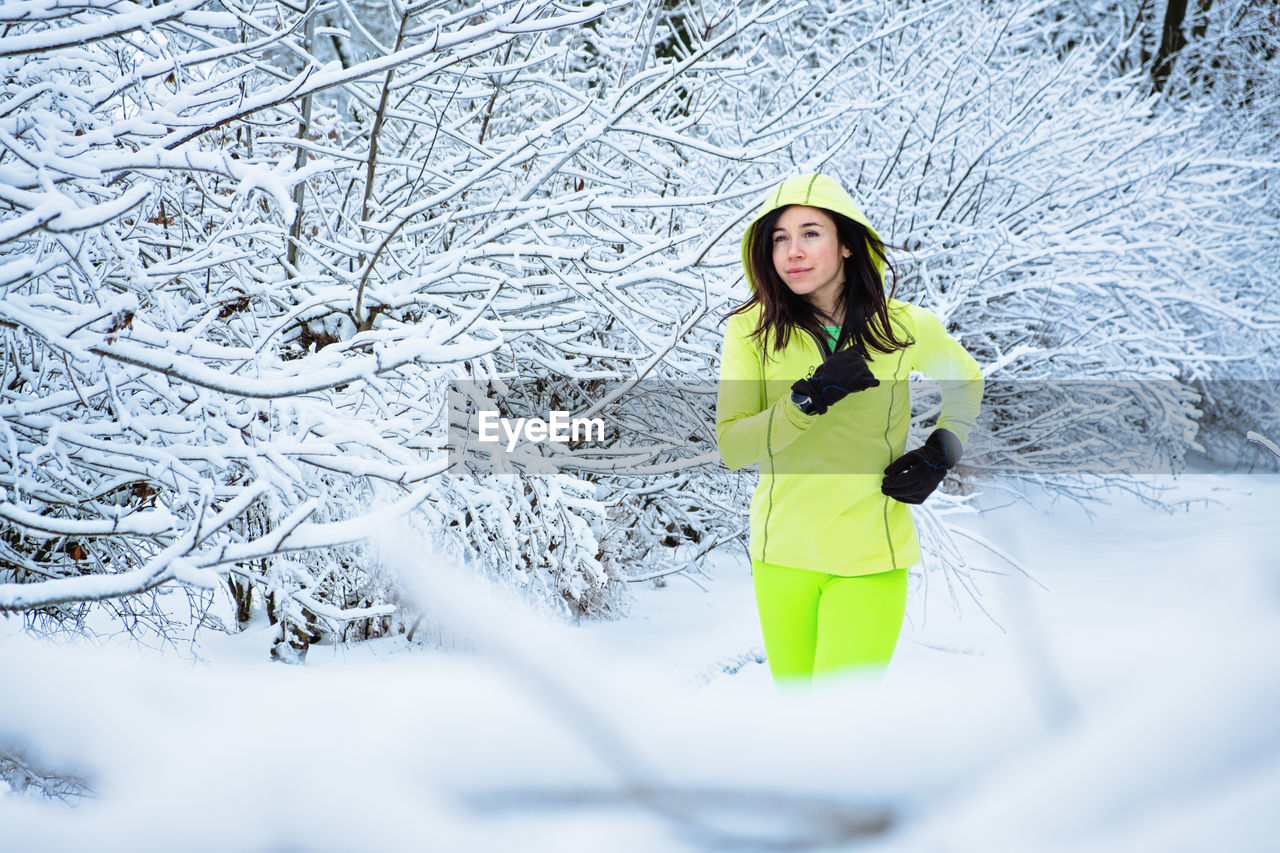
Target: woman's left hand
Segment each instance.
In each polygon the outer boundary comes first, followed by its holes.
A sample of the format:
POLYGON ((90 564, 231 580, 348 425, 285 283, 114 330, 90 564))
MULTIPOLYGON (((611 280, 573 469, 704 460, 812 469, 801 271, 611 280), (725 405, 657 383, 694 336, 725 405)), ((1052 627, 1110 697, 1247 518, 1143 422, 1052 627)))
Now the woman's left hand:
POLYGON ((960 440, 947 429, 935 429, 924 445, 901 456, 884 469, 885 476, 882 482, 882 493, 903 503, 920 504, 933 492, 945 477, 948 470, 958 462, 962 451, 960 440))

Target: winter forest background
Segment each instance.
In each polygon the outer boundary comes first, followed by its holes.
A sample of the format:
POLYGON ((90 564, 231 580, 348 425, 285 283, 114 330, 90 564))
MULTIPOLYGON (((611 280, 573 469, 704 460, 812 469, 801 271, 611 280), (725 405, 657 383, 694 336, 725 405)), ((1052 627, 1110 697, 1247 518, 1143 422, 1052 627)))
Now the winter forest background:
MULTIPOLYGON (((1098 759, 1043 778, 1024 766, 990 784, 976 811, 1027 790, 1098 821, 1102 849, 1170 849, 1202 839, 1161 820, 1115 825, 1139 803, 1209 802, 1191 828, 1253 850, 1276 829, 1280 741, 1258 708, 1278 707, 1276 555, 1265 512, 1168 522, 1195 504, 1246 507, 1245 492, 1277 505, 1280 312, 1280 9, 1243 0, 1038 2, 996 0, 483 2, 13 0, 0 4, 0 785, 0 849, 125 849, 102 840, 131 827, 130 849, 517 849, 749 849, 843 844, 966 849, 1084 849, 1035 820, 1010 837, 946 815, 954 791, 1020 753, 1052 768, 1082 725, 1098 759), (913 583, 913 604, 992 626, 1026 651, 1012 700, 1013 677, 970 670, 943 715, 930 686, 895 684, 789 702, 773 694, 757 650, 735 639, 696 666, 693 687, 671 690, 641 662, 600 655, 606 637, 678 655, 652 614, 707 606, 695 597, 745 566, 746 506, 754 476, 718 465, 707 395, 649 406, 654 381, 715 382, 724 313, 745 298, 737 241, 763 190, 798 171, 826 171, 846 185, 897 252, 897 296, 933 308, 985 369, 985 442, 916 516, 929 557, 913 583), (983 531, 975 510, 1003 507, 1029 526, 1065 498, 1079 540, 1121 494, 1130 540, 1194 529, 1245 550, 1215 553, 1232 572, 1232 632, 1182 647, 1184 668, 1114 714, 1111 694, 1068 684, 1022 598, 991 600, 989 583, 1044 588, 1000 524, 983 531), (647 438, 647 456, 623 470, 604 453, 551 473, 519 467, 503 472, 449 456, 450 384, 481 380, 505 412, 619 412, 620 446, 647 438), (1016 394, 1019 382, 1098 381, 1086 398, 1016 394), (823 739, 853 718, 849 695, 890 738, 823 739), (1137 801, 1116 793, 1117 766, 1135 792, 1183 773, 1187 788, 1137 801), (1196 764, 1167 766, 1166 742, 1190 733, 1196 764), (834 754, 875 771, 850 783, 834 754), (243 810, 241 826, 206 826, 214 813, 243 810), (1080 460, 1114 460, 1102 474, 1080 460)), ((1118 600, 1173 588, 1206 599, 1165 562, 1157 573, 1114 568, 1118 600)), ((746 596, 723 623, 730 634, 755 618, 746 596)), ((938 678, 972 664, 943 653, 938 678)), ((969 627, 938 641, 955 653, 969 627)))

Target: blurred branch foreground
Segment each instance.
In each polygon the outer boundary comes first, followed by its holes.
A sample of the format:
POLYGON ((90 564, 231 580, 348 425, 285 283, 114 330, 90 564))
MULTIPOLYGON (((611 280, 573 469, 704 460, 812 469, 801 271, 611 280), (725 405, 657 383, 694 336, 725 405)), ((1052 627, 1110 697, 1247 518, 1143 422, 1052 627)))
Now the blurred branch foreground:
MULTIPOLYGON (((583 643, 582 631, 548 623, 465 571, 439 565, 420 541, 395 541, 379 555, 415 600, 435 602, 472 653, 403 655, 286 670, 246 661, 194 668, 173 659, 108 649, 97 656, 20 637, 0 648, 0 682, 27 685, 21 697, 0 696, 5 738, 19 741, 28 766, 69 766, 105 798, 72 810, 0 798, 6 841, 19 849, 73 851, 127 837, 133 849, 229 850, 423 850, 595 850, 604 844, 623 850, 819 849, 875 841, 903 851, 990 849, 993 836, 1010 849, 1036 849, 1051 840, 1075 846, 1162 849, 1175 837, 1204 850, 1220 840, 1232 849, 1258 849, 1275 787, 1272 708, 1280 697, 1280 673, 1271 660, 1277 637, 1273 580, 1262 565, 1243 564, 1237 587, 1198 599, 1194 626, 1159 602, 1069 628, 1070 619, 1046 622, 1071 692, 1085 701, 1069 723, 1049 721, 1012 660, 948 655, 919 658, 911 677, 874 685, 856 680, 824 682, 806 696, 737 689, 672 691, 656 662, 583 643), (270 802, 233 821, 209 821, 207 815, 270 802), (254 696, 255 724, 227 725, 243 714, 245 696, 254 696), (261 768, 288 768, 288 773, 244 772, 246 756, 261 768), (337 731, 346 746, 318 748, 337 731), (110 702, 68 701, 74 697, 111 696, 110 702)), ((1126 591, 1135 603, 1145 579, 1138 574, 1126 591)))
MULTIPOLYGON (((1102 3, 1073 18, 1049 4, 693 2, 309 3, 176 1, 157 5, 8 3, 0 19, 0 611, 20 611, 32 629, 178 636, 202 626, 244 627, 261 614, 277 626, 276 657, 297 660, 311 644, 416 632, 419 618, 365 540, 388 522, 428 533, 439 552, 571 619, 622 613, 628 581, 688 569, 717 544, 741 538, 750 477, 715 465, 713 436, 682 418, 628 428, 693 447, 699 462, 652 473, 495 471, 449 460, 447 387, 452 380, 483 382, 508 409, 538 413, 603 408, 604 382, 715 378, 722 313, 743 298, 735 239, 762 190, 796 169, 828 171, 848 186, 899 252, 898 295, 934 308, 997 379, 1161 379, 1180 391, 1143 397, 1108 429, 1111 446, 1134 446, 1154 423, 1177 423, 1192 439, 1154 452, 1173 471, 1190 445, 1220 457, 1255 453, 1239 425, 1270 427, 1275 400, 1215 400, 1211 380, 1274 375, 1278 317, 1271 299, 1277 258, 1276 65, 1271 17, 1243 2, 1215 2, 1187 13, 1191 37, 1174 56, 1133 3, 1102 3)), ((1013 399, 989 400, 993 442, 979 468, 1087 499, 1095 487, 1077 473, 1045 474, 1004 464, 1023 450, 1052 456, 1080 434, 1013 399), (1034 446, 1010 427, 1036 424, 1034 446)), ((928 523, 934 551, 947 550, 944 525, 928 523)))

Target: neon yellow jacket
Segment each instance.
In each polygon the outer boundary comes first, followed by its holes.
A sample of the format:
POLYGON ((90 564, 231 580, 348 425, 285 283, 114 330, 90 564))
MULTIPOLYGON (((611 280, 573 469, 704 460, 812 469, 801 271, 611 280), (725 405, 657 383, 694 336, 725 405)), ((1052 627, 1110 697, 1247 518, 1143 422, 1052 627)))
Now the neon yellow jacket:
MULTIPOLYGON (((810 375, 824 357, 815 339, 801 331, 793 332, 785 349, 765 354, 750 336, 757 326, 760 307, 729 317, 722 351, 716 432, 721 457, 730 469, 760 463, 759 483, 750 505, 750 555, 764 562, 846 576, 876 573, 910 566, 920 561, 919 543, 908 506, 880 493, 884 467, 904 452, 910 416, 907 377, 915 370, 941 382, 941 413, 935 426, 951 430, 963 443, 976 422, 984 384, 979 366, 928 309, 890 299, 889 314, 900 336, 912 344, 890 355, 874 353, 868 364, 881 385, 846 396, 823 415, 804 415, 789 398, 793 381, 810 375)), ((771 209, 791 204, 806 204, 840 212, 871 228, 865 217, 841 186, 825 176, 808 175, 790 179, 773 190, 742 238, 744 262, 752 226, 771 209)))

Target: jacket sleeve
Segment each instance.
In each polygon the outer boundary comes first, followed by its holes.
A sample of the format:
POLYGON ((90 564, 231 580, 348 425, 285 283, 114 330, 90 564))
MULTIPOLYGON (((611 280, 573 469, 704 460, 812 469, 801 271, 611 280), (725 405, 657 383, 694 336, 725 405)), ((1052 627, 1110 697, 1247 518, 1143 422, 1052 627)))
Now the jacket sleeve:
POLYGON ((966 442, 978 416, 985 383, 979 364, 946 330, 939 318, 931 310, 915 307, 915 368, 941 384, 941 412, 935 427, 947 429, 962 441, 966 442))
POLYGON ((716 440, 721 457, 728 468, 739 469, 758 462, 790 445, 800 435, 813 426, 819 416, 803 414, 791 401, 789 393, 781 394, 772 406, 768 405, 760 351, 749 338, 750 330, 743 315, 737 314, 729 317, 721 358, 716 414, 716 440))

